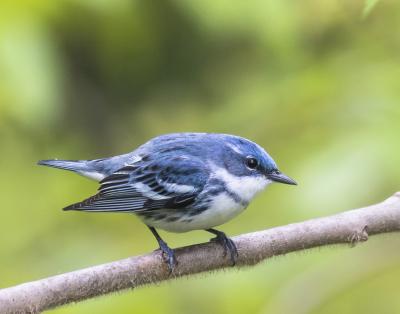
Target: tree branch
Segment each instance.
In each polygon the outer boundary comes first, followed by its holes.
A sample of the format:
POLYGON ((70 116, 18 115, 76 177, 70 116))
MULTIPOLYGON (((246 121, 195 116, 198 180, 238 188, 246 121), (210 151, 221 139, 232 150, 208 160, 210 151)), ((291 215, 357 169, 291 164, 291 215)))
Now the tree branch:
MULTIPOLYGON (((219 244, 209 242, 176 249, 176 256, 179 263, 173 274, 170 275, 159 251, 145 255, 126 259, 84 269, 43 279, 0 290, 0 308, 3 313, 36 313, 62 305, 95 297, 101 295, 163 281, 177 277, 229 267, 230 259, 223 254, 223 250, 219 244)), ((364 208, 352 210, 335 215, 242 235, 232 238, 240 251, 237 266, 248 266, 256 264, 265 259, 274 256, 325 245, 348 243, 352 245, 367 240, 369 236, 377 234, 400 231, 400 192, 381 203, 364 208)))

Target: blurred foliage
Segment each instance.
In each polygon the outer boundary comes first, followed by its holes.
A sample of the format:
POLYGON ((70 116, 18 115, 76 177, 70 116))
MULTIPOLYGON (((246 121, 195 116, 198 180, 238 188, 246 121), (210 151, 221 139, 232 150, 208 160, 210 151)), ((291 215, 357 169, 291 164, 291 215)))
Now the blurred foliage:
POLYGON ((379 1, 380 0, 366 0, 363 12, 363 16, 364 18, 368 16, 379 1))
MULTIPOLYGON (((400 38, 397 33, 400 26, 400 3, 396 1, 324 1, 264 1, 156 0, 152 1, 104 0, 15 1, 3 0, 0 5, 0 121, 2 191, 0 287, 4 287, 39 278, 150 251, 157 247, 155 241, 138 219, 128 215, 65 213, 58 210, 95 192, 97 185, 73 174, 34 166, 38 159, 57 157, 69 159, 102 157, 128 152, 151 137, 164 133, 180 131, 226 132, 249 137, 268 149, 283 170, 301 184, 296 188, 276 185, 258 197, 244 214, 221 228, 233 235, 329 214, 379 201, 399 190, 400 164, 399 136, 400 132, 400 38)), ((254 268, 202 275, 94 300, 56 310, 51 313, 329 313, 400 313, 397 290, 400 267, 399 239, 397 235, 386 235, 352 249, 323 249, 276 258, 254 268)), ((172 247, 208 240, 209 235, 199 231, 178 235, 162 233, 172 247)))

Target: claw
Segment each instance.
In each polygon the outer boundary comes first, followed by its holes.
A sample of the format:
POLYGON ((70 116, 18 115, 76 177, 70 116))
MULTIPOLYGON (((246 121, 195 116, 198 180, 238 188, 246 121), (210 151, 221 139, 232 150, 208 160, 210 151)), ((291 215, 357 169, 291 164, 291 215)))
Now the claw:
POLYGON ((224 250, 224 257, 229 253, 232 266, 235 266, 237 261, 238 255, 238 251, 236 246, 234 242, 222 232, 221 231, 213 230, 214 231, 206 230, 215 234, 216 234, 216 237, 210 240, 217 242, 223 246, 224 250))
POLYGON ((148 226, 150 231, 151 231, 157 240, 161 253, 162 251, 162 256, 164 260, 167 264, 169 269, 169 275, 171 275, 178 263, 177 262, 175 255, 174 250, 169 247, 166 242, 165 243, 157 232, 154 227, 152 227, 148 226))
POLYGON ((174 250, 169 247, 168 246, 164 241, 160 241, 160 250, 161 250, 164 261, 167 263, 169 270, 169 274, 171 274, 174 270, 178 263, 177 264, 177 260, 175 256, 174 250))

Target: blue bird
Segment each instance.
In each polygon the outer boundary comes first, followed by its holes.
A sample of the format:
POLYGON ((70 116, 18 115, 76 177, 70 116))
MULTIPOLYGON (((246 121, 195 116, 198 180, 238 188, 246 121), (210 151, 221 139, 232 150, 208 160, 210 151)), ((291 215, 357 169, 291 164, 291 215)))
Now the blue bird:
POLYGON ((295 181, 279 171, 277 165, 264 149, 255 143, 242 137, 224 134, 196 133, 174 133, 160 136, 152 139, 132 152, 114 157, 91 160, 40 160, 38 164, 72 171, 101 183, 97 194, 75 204, 65 207, 64 210, 74 210, 92 212, 123 212, 136 214, 148 227, 156 238, 171 272, 176 264, 174 252, 162 239, 156 230, 158 228, 172 232, 186 232, 192 230, 204 230, 216 235, 214 239, 224 247, 225 254, 229 253, 232 264, 236 262, 238 255, 237 249, 233 241, 222 232, 212 228, 232 219, 244 210, 252 199, 270 183, 275 182, 296 185, 295 181))

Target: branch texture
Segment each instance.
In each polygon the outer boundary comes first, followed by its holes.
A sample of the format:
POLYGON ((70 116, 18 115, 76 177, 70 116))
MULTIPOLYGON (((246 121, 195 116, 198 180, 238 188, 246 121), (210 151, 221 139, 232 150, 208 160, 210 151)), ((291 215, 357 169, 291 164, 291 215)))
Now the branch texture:
MULTIPOLYGON (((222 247, 216 243, 209 242, 176 249, 176 256, 179 263, 173 273, 169 274, 168 268, 159 251, 142 256, 134 257, 55 276, 0 290, 0 305, 1 313, 36 313, 62 305, 87 299, 109 293, 163 281, 173 278, 213 270, 230 267, 230 258, 225 256, 222 247)), ((400 192, 381 203, 367 207, 344 212, 336 215, 311 220, 238 236, 233 239, 238 248, 239 254, 237 267, 254 265, 267 258, 292 252, 326 245, 348 243, 352 245, 367 240, 369 236, 377 234, 400 231, 400 192)))

